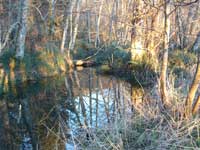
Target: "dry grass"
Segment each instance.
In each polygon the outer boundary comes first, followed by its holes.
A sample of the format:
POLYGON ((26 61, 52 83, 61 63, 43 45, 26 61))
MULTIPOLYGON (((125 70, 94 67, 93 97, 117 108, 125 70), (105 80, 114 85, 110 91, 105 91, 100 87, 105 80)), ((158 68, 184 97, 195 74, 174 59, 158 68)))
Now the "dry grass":
POLYGON ((184 102, 176 97, 173 97, 173 102, 171 107, 167 110, 161 111, 159 99, 155 100, 149 100, 147 95, 143 103, 135 106, 134 112, 130 113, 123 114, 123 116, 116 116, 115 120, 111 123, 107 125, 103 128, 96 128, 91 129, 85 128, 78 136, 74 136, 74 141, 77 150, 133 150, 137 149, 139 150, 143 149, 150 150, 169 150, 178 150, 187 149, 185 150, 199 149, 200 144, 200 140, 199 129, 200 121, 199 117, 187 119, 184 116, 184 102))

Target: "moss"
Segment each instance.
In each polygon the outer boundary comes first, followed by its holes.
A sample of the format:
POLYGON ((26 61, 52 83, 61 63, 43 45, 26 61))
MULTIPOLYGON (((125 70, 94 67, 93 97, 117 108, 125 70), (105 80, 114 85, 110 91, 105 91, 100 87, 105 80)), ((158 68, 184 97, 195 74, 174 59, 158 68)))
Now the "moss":
POLYGON ((65 59, 64 55, 62 55, 58 53, 53 53, 45 50, 40 52, 38 51, 31 52, 27 50, 23 59, 19 59, 15 58, 15 53, 11 51, 7 51, 3 53, 3 54, 0 58, 0 63, 2 64, 2 68, 5 72, 6 77, 11 75, 9 74, 13 74, 9 80, 18 81, 32 80, 36 80, 42 77, 53 76, 60 73, 61 72, 66 72, 66 66, 65 59))

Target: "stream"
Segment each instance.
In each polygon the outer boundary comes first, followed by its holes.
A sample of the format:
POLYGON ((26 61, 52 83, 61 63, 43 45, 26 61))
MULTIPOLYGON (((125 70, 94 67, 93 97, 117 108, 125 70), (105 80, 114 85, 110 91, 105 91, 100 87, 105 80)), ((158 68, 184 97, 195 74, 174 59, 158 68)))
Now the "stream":
POLYGON ((133 103, 141 103, 146 90, 132 85, 123 80, 110 76, 100 75, 96 73, 96 69, 92 68, 81 68, 70 73, 52 78, 47 78, 37 81, 29 81, 19 84, 11 83, 7 85, 4 85, 5 93, 1 95, 0 108, 0 132, 2 136, 0 138, 0 144, 2 149, 30 150, 41 149, 47 150, 54 149, 59 149, 74 150, 74 138, 88 128, 93 129, 102 128, 107 124, 111 123, 117 118, 123 117, 123 114, 129 114, 133 113, 133 103))

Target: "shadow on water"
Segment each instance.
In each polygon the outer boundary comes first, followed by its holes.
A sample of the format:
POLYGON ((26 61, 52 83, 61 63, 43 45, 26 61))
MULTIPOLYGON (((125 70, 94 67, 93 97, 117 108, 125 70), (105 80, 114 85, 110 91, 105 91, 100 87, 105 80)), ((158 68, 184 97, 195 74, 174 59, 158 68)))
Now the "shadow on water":
MULTIPOLYGON (((59 76, 52 78, 45 78, 41 80, 23 82, 19 84, 13 83, 4 84, 11 74, 4 73, 2 78, 1 87, 0 116, 0 131, 1 135, 0 140, 1 147, 5 149, 20 149, 24 150, 39 149, 64 149, 70 145, 65 143, 71 143, 71 147, 73 144, 73 137, 80 133, 84 129, 91 128, 95 129, 105 127, 103 126, 115 120, 115 118, 123 117, 123 114, 128 113, 132 113, 134 104, 141 103, 144 95, 144 89, 135 88, 126 82, 115 78, 112 76, 104 76, 96 74, 96 69, 88 68, 81 71, 74 71, 65 75, 59 76)), ((84 137, 88 138, 89 134, 84 137)))

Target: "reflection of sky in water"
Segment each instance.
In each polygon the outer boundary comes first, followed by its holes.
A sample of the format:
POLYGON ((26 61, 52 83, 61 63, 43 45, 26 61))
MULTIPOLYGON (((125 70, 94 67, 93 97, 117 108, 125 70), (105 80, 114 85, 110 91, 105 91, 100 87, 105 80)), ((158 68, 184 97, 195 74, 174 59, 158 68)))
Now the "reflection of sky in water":
MULTIPOLYGON (((125 93, 124 94, 122 90, 120 90, 120 99, 116 97, 118 93, 112 89, 103 89, 99 91, 93 91, 91 94, 91 103, 92 105, 90 106, 90 96, 88 95, 83 95, 82 97, 84 102, 86 113, 86 119, 88 126, 88 127, 93 128, 97 126, 97 127, 101 127, 106 126, 104 125, 108 123, 108 120, 112 121, 113 117, 117 115, 119 115, 119 110, 124 113, 124 111, 131 111, 130 102, 130 96, 125 93), (92 120, 90 117, 90 108, 92 109, 92 120), (92 124, 89 123, 92 121, 92 124), (116 107, 118 104, 118 108, 116 107)), ((79 129, 79 124, 76 123, 78 122, 73 120, 76 120, 71 118, 76 118, 76 117, 75 113, 70 112, 69 125, 71 129, 75 133, 77 129, 78 127, 79 129)), ((80 103, 81 99, 78 96, 75 100, 76 104, 76 108, 78 112, 80 119, 81 123, 84 124, 84 116, 82 112, 82 108, 80 103)))
MULTIPOLYGON (((98 129, 99 128, 103 128, 107 123, 108 125, 108 115, 105 111, 109 111, 109 119, 113 118, 119 115, 119 110, 123 113, 128 111, 129 112, 131 111, 130 102, 130 92, 126 90, 120 89, 119 90, 121 91, 116 91, 112 88, 108 89, 96 90, 91 91, 91 107, 90 106, 90 95, 83 95, 82 97, 84 102, 86 113, 86 120, 89 128, 95 128, 97 124, 98 129), (92 120, 91 121, 90 115, 90 108, 93 108, 92 109, 92 120), (117 98, 118 94, 120 95, 120 98, 117 98), (117 110, 116 106, 120 105, 117 110), (92 124, 89 122, 92 121, 92 124), (118 104, 117 103, 118 100, 118 104)), ((77 123, 76 119, 71 119, 76 117, 75 113, 68 111, 70 116, 69 121, 69 127, 71 131, 71 134, 76 135, 78 135, 80 126, 77 123)), ((84 124, 84 120, 85 120, 83 113, 82 115, 82 110, 80 102, 82 100, 78 96, 75 100, 76 104, 76 108, 78 112, 80 118, 81 124, 84 124)), ((66 146, 65 144, 67 150, 74 150, 75 148, 73 144, 71 143, 66 143, 66 146)))
MULTIPOLYGON (((19 113, 18 108, 21 103, 21 99, 28 97, 27 105, 30 107, 26 109, 27 113, 21 112, 24 116, 28 114, 28 118, 32 118, 32 122, 29 124, 37 124, 37 121, 43 120, 45 127, 42 126, 41 131, 45 128, 44 132, 40 135, 45 137, 44 133, 53 128, 56 132, 58 129, 57 125, 59 121, 63 121, 68 129, 68 126, 72 135, 77 135, 84 130, 80 126, 77 116, 78 116, 81 123, 83 126, 86 119, 87 127, 91 129, 95 129, 96 127, 101 128, 105 127, 108 123, 108 119, 112 123, 116 118, 119 119, 127 112, 131 112, 131 89, 130 85, 126 82, 117 79, 112 76, 108 76, 96 75, 95 70, 85 70, 82 72, 77 72, 77 78, 75 78, 75 74, 72 74, 72 78, 68 75, 64 77, 45 79, 39 82, 28 83, 23 86, 16 87, 17 91, 18 89, 19 100, 14 100, 15 105, 13 109, 9 113, 10 118, 11 116, 13 122, 16 123, 19 117, 19 113), (85 113, 86 117, 83 115, 81 102, 82 100, 85 108, 85 113), (65 84, 65 78, 67 78, 68 84, 68 88, 65 84), (59 119, 58 114, 60 114, 64 118, 59 119), (72 90, 70 96, 68 95, 70 90, 72 90), (76 80, 80 85, 80 87, 77 85, 76 80), (75 113, 74 108, 75 103, 75 109, 77 113, 75 113), (46 129, 47 126, 49 129, 46 129)), ((28 128, 24 124, 22 117, 20 122, 23 126, 23 133, 19 136, 22 138, 21 145, 21 149, 26 150, 32 150, 31 139, 30 133, 24 129, 28 128)), ((70 143, 65 143, 68 150, 74 149, 70 143)), ((39 139, 44 141, 45 139, 39 139)), ((135 93, 137 93, 135 89, 135 93)))

